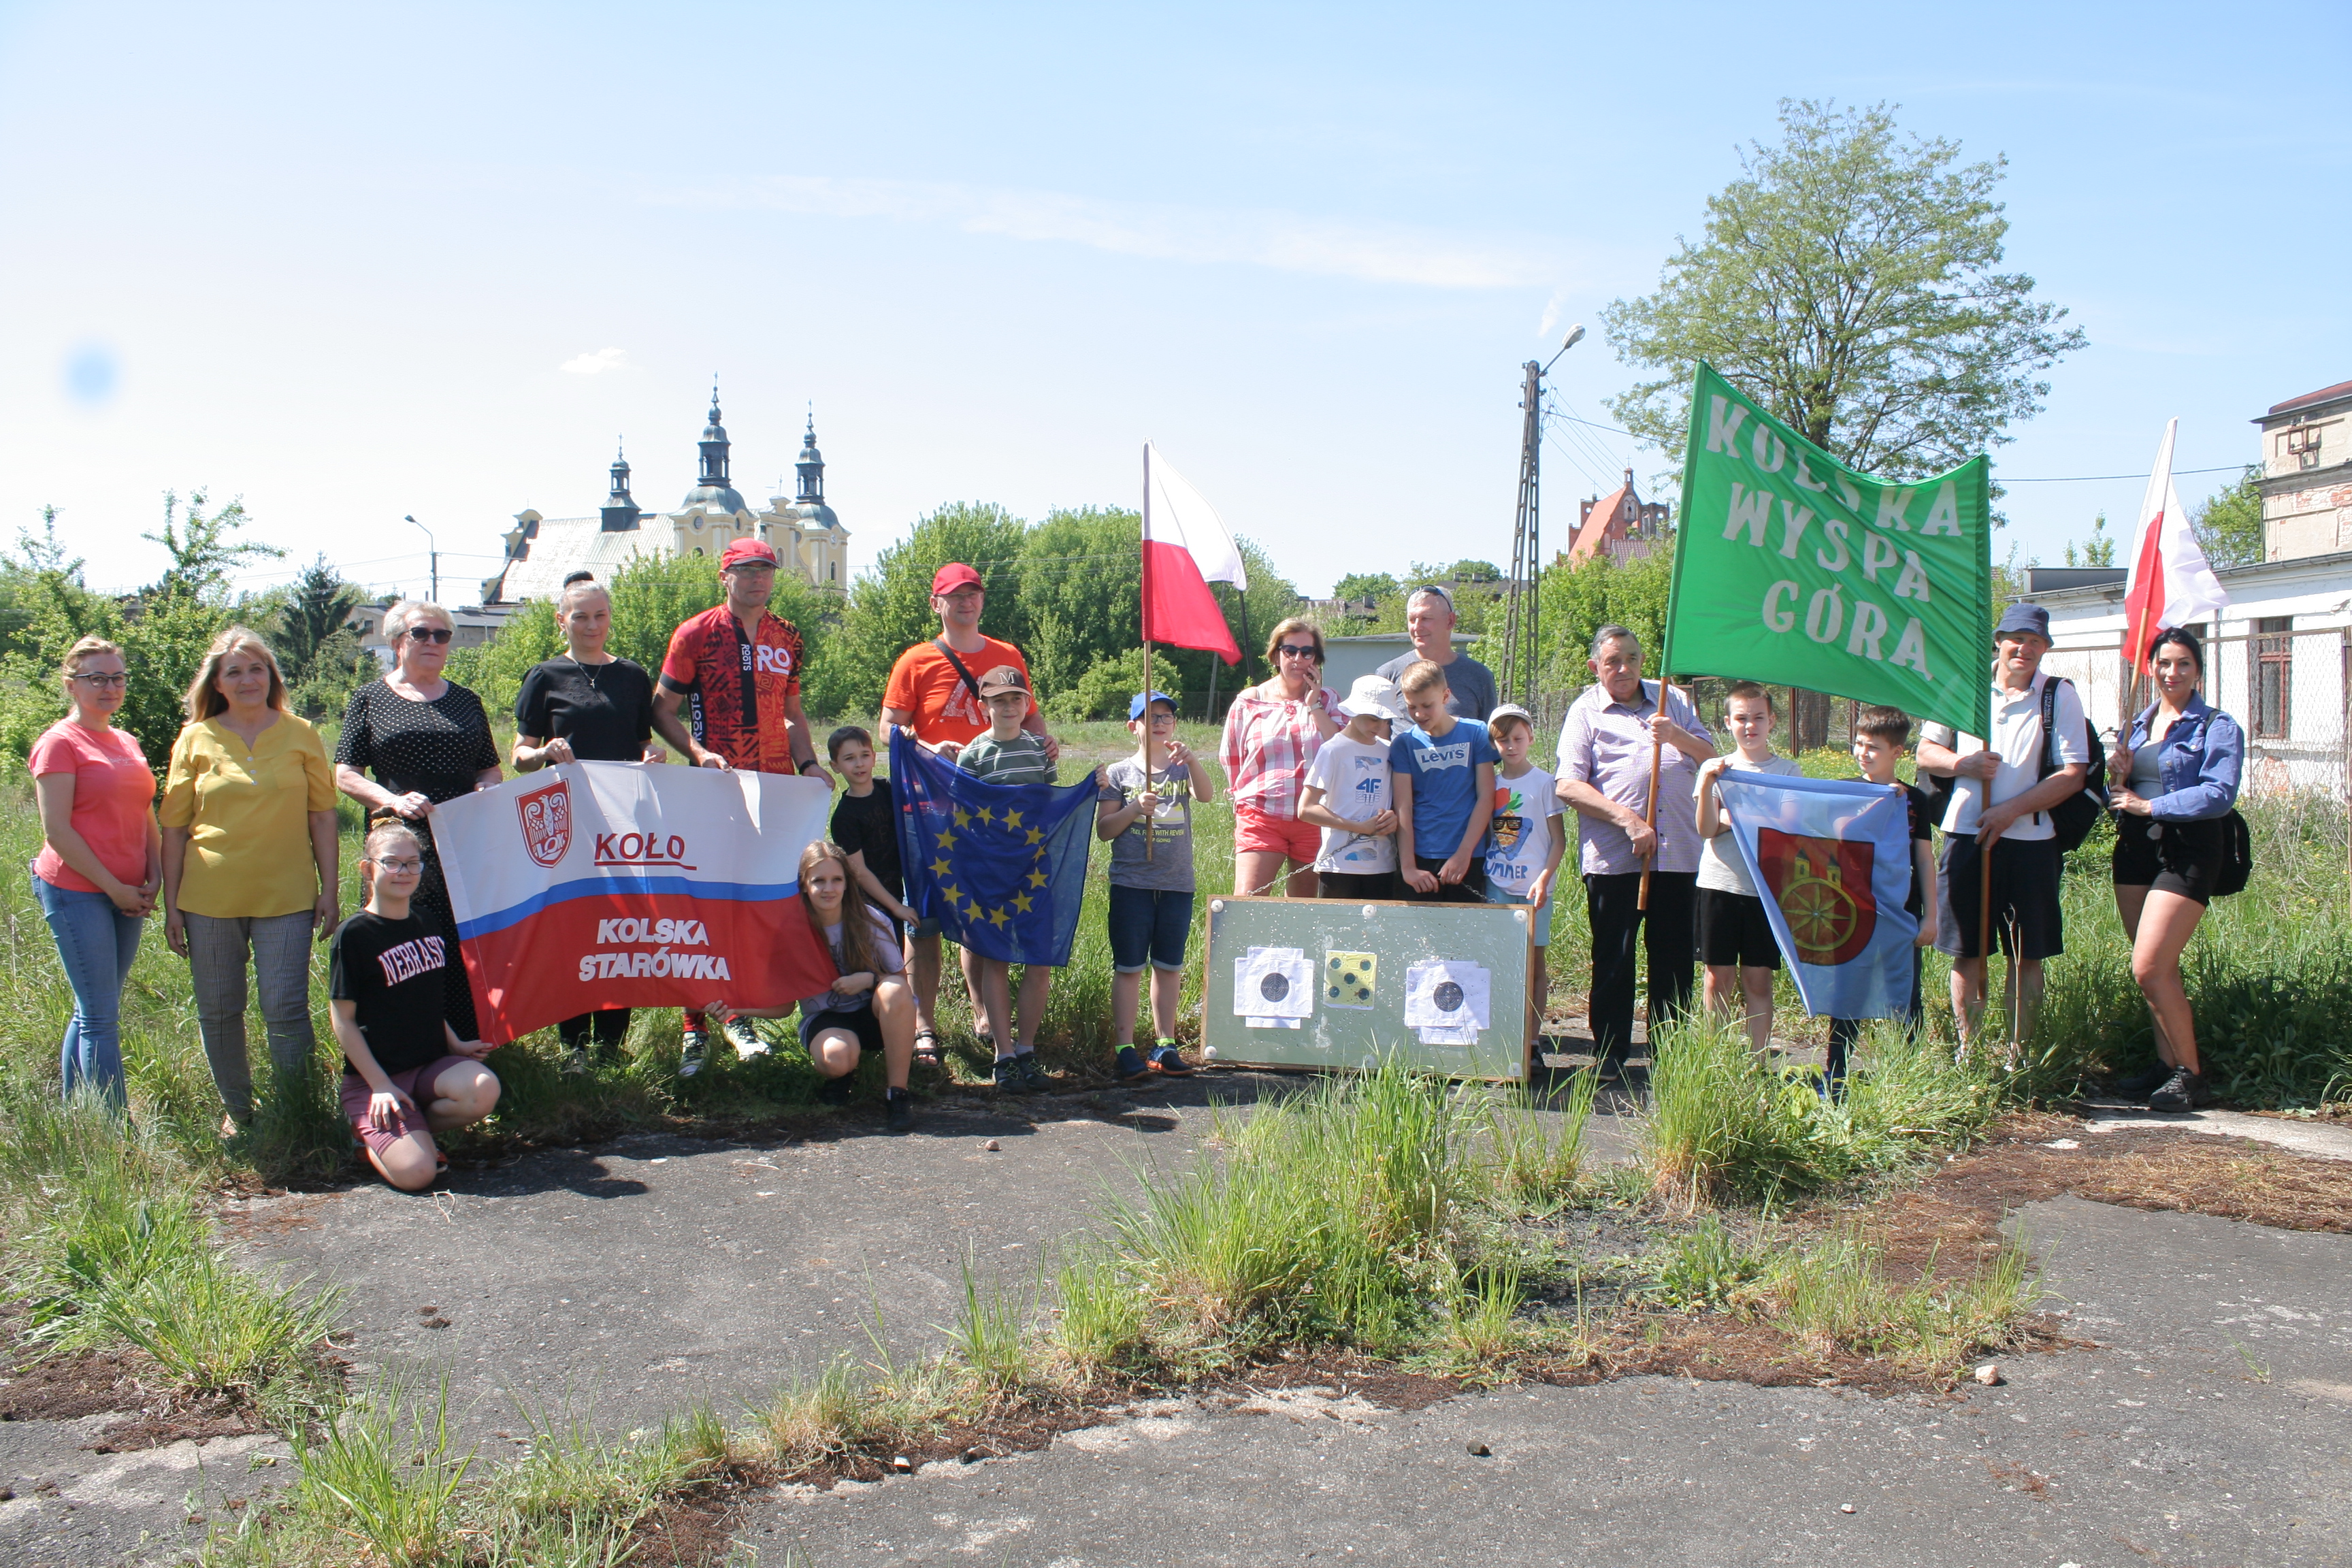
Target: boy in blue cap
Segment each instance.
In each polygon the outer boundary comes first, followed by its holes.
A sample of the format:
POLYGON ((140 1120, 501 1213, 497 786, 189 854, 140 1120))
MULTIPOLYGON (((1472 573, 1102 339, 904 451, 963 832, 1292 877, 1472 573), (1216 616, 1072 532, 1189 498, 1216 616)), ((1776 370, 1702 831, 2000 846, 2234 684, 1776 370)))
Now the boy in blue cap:
POLYGON ((1194 900, 1191 805, 1213 799, 1213 787, 1205 764, 1175 737, 1175 700, 1160 691, 1136 694, 1129 703, 1129 728, 1139 740, 1137 755, 1108 764, 1097 806, 1097 835, 1110 844, 1108 924, 1114 965, 1113 998, 1118 1070, 1123 1080, 1190 1073, 1173 1037, 1194 900), (1142 973, 1150 969, 1155 1043, 1148 1057, 1133 1044, 1142 973))

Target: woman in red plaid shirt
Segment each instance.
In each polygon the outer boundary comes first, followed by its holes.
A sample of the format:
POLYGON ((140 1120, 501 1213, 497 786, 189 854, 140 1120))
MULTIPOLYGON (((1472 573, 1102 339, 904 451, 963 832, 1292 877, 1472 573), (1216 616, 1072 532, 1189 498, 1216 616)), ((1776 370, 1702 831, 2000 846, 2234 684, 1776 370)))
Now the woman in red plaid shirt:
POLYGON ((1287 895, 1297 900, 1317 897, 1319 830, 1298 816, 1307 769, 1323 742, 1339 731, 1345 721, 1336 714, 1336 696, 1320 684, 1325 652, 1320 631, 1305 620, 1288 617, 1274 627, 1265 656, 1276 672, 1271 679, 1239 694, 1226 714, 1220 752, 1235 812, 1234 894, 1245 897, 1266 890, 1288 868, 1287 895))

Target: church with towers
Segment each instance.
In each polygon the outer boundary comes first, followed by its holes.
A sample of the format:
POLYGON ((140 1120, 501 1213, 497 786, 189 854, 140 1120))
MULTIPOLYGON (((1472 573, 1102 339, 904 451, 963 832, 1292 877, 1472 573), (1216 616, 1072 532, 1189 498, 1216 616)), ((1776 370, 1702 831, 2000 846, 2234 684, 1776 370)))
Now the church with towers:
POLYGON ((814 586, 845 593, 848 579, 847 534, 824 497, 824 460, 816 444, 813 415, 796 461, 796 494, 773 496, 756 512, 730 479, 730 447, 715 386, 707 424, 700 436, 698 481, 674 512, 645 511, 633 499, 626 457, 618 457, 611 468, 611 490, 597 514, 551 519, 531 509, 520 512, 504 536, 506 555, 499 574, 482 582, 485 608, 556 597, 566 576, 583 569, 607 582, 633 555, 717 557, 731 540, 758 537, 775 550, 781 572, 795 574, 814 586))

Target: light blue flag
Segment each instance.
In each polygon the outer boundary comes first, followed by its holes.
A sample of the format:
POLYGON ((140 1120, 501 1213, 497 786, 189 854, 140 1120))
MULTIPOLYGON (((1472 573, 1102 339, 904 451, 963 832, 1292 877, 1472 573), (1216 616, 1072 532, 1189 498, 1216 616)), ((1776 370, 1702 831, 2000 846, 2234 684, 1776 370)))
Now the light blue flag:
POLYGON ((1737 848, 1763 900, 1769 921, 1809 1014, 1854 1019, 1898 1016, 1908 1005, 1917 918, 1905 910, 1914 874, 1907 804, 1902 786, 1767 775, 1727 770, 1717 785, 1737 848))

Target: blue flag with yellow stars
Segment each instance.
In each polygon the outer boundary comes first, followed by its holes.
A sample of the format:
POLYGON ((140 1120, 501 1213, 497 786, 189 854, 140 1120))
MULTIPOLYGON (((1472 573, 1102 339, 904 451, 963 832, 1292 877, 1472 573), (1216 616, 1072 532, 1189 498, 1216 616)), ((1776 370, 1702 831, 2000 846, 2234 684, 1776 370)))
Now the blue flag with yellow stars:
POLYGON ((899 731, 891 737, 890 768, 908 905, 920 916, 939 919, 947 936, 981 956, 1010 963, 1065 966, 1069 962, 1083 898, 1097 788, 1091 776, 1073 785, 994 784, 965 772, 899 731))

